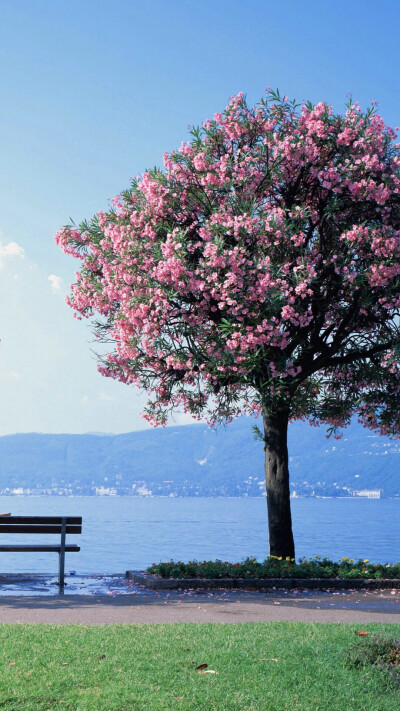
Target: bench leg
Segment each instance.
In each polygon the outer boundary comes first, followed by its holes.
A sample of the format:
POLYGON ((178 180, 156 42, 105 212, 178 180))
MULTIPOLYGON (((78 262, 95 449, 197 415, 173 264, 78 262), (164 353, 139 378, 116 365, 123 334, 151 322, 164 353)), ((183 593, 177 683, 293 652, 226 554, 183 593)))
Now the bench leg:
POLYGON ((59 584, 60 588, 63 588, 64 584, 65 555, 65 548, 66 526, 66 519, 62 517, 61 538, 61 546, 59 554, 59 584))
POLYGON ((61 550, 59 554, 59 579, 58 583, 60 587, 64 587, 64 578, 65 558, 65 551, 61 550))

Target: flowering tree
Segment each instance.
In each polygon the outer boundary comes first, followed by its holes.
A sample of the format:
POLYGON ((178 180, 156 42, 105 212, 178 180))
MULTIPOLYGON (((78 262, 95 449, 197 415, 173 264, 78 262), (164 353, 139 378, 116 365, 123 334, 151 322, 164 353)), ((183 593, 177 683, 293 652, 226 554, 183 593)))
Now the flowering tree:
POLYGON ((328 423, 334 433, 355 414, 368 427, 393 436, 400 432, 399 358, 400 257, 400 151, 392 129, 385 126, 374 105, 364 114, 356 103, 350 103, 344 115, 335 115, 326 103, 298 105, 269 90, 255 108, 249 108, 242 93, 232 99, 225 110, 192 132, 192 140, 164 158, 165 170, 148 171, 117 199, 108 214, 101 212, 89 223, 62 229, 55 238, 64 251, 83 260, 68 302, 78 316, 94 317, 95 336, 112 344, 109 354, 99 362, 101 374, 143 388, 151 394, 144 416, 153 424, 165 424, 170 411, 180 407, 197 418, 207 416, 210 423, 225 422, 240 414, 262 414, 266 460, 265 469, 271 555, 294 557, 289 494, 287 431, 289 420, 308 419, 311 424, 328 423))

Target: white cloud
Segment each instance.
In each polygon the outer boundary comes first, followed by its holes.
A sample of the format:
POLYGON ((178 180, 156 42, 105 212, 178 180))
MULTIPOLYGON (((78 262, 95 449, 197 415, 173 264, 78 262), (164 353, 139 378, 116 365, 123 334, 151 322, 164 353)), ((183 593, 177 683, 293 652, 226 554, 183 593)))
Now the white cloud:
POLYGON ((0 379, 3 380, 19 380, 22 376, 23 375, 19 372, 14 370, 8 370, 4 371, 0 371, 0 379))
POLYGON ((194 424, 198 421, 189 413, 177 412, 172 415, 170 419, 169 424, 174 425, 179 425, 194 424))
POLYGON ((25 250, 16 242, 12 241, 7 244, 0 243, 0 269, 3 265, 4 260, 8 258, 19 257, 23 258, 25 254, 25 250))
POLYGON ((107 393, 101 392, 99 396, 101 400, 106 401, 115 401, 115 398, 106 394, 107 393))
POLYGON ((60 290, 63 284, 63 279, 59 276, 52 274, 48 276, 48 280, 50 281, 51 285, 51 289, 53 293, 59 293, 60 290))
POLYGON ((29 250, 25 251, 0 229, 0 275, 0 400, 4 405, 0 410, 0 435, 22 432, 86 432, 90 431, 125 432, 134 429, 144 429, 149 426, 139 415, 146 397, 122 383, 104 378, 98 373, 91 346, 93 339, 87 323, 76 321, 62 299, 69 276, 56 262, 46 262, 46 271, 30 259, 29 250), (52 297, 50 290, 55 287, 58 291, 52 297))

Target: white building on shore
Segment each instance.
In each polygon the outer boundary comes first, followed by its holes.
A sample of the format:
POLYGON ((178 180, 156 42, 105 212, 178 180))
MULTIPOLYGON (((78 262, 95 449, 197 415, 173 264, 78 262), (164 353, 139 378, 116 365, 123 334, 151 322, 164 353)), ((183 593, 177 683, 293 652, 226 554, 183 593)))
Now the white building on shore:
POLYGON ((371 490, 363 489, 365 490, 357 490, 353 491, 353 496, 357 497, 361 497, 371 499, 380 499, 382 490, 381 489, 377 489, 371 490))

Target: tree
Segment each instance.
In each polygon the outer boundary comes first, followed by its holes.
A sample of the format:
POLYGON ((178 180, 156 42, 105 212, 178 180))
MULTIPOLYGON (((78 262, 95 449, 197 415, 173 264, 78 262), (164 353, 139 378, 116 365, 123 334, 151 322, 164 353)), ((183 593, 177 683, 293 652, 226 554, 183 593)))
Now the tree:
POLYGON ((333 435, 355 415, 368 427, 393 436, 400 432, 399 358, 400 252, 399 144, 393 143, 396 135, 377 114, 375 103, 365 113, 351 100, 344 115, 335 115, 326 103, 298 105, 269 90, 261 103, 250 109, 242 93, 231 99, 225 111, 191 132, 191 141, 164 158, 165 169, 148 171, 117 198, 108 214, 101 212, 89 223, 64 227, 55 237, 63 250, 83 260, 68 302, 79 316, 94 317, 95 336, 112 345, 110 353, 99 361, 101 374, 145 389, 151 395, 144 415, 153 424, 165 424, 170 411, 179 407, 199 418, 206 415, 211 424, 228 421, 239 414, 261 413, 264 429, 270 555, 295 557, 290 511, 287 430, 289 420, 308 419, 311 424, 328 424, 333 435))

